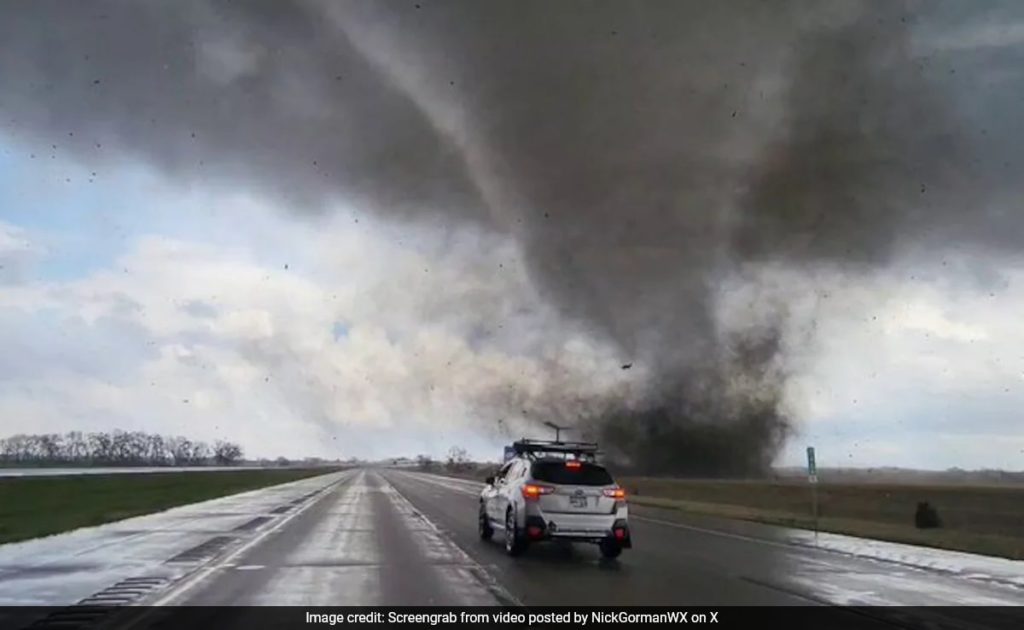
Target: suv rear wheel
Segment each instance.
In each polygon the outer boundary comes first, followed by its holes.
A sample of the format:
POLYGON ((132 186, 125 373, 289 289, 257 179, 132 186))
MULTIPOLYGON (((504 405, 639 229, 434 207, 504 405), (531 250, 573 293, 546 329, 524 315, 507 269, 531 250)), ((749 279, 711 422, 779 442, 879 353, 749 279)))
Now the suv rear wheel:
POLYGON ((514 512, 510 509, 506 511, 505 528, 505 545, 506 553, 511 556, 518 556, 525 550, 526 542, 520 535, 515 521, 514 512))
POLYGON ((603 557, 609 559, 617 558, 622 553, 622 546, 617 542, 613 540, 604 540, 599 545, 600 551, 603 557))

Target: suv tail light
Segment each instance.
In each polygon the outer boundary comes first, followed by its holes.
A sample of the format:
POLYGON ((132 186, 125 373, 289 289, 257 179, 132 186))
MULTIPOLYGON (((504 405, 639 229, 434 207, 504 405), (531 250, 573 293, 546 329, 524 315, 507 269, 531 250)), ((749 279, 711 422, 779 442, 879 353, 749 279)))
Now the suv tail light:
POLYGON ((604 496, 615 499, 619 501, 624 501, 626 497, 625 489, 620 488, 609 488, 603 490, 604 496))
POLYGON ((524 498, 528 500, 537 500, 542 495, 553 493, 554 488, 535 484, 526 484, 522 486, 521 491, 524 498))

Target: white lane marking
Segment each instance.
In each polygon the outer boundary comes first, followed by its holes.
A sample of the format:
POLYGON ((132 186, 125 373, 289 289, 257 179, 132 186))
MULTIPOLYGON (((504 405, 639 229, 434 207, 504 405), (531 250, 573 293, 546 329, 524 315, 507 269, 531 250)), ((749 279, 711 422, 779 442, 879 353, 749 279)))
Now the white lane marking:
POLYGON ((377 532, 381 517, 373 501, 374 489, 365 482, 368 475, 364 472, 341 488, 324 508, 322 517, 318 518, 286 551, 282 562, 290 567, 326 565, 377 564, 381 561, 377 532))
POLYGON ((241 565, 234 568, 239 571, 244 571, 259 570, 265 568, 265 565, 241 565))
POLYGON ((460 564, 465 564, 475 570, 480 577, 484 587, 505 601, 515 606, 523 606, 522 602, 500 584, 486 568, 476 561, 422 511, 418 509, 383 475, 378 475, 384 483, 392 492, 388 495, 395 503, 419 517, 436 535, 442 541, 455 553, 459 555, 457 559, 460 564))
MULTIPOLYGON (((320 501, 325 497, 330 495, 333 491, 322 491, 310 500, 249 541, 215 564, 207 565, 179 582, 160 598, 148 605, 155 607, 167 605, 177 599, 181 598, 213 573, 226 567, 246 552, 262 542, 270 535, 280 530, 298 516, 320 501)), ((349 478, 352 474, 342 474, 338 480, 327 486, 329 488, 349 478)))
MULTIPOLYGON (((301 525, 303 532, 298 537, 288 530, 280 534, 285 546, 277 548, 284 553, 275 558, 276 566, 267 567, 267 581, 239 595, 241 605, 303 606, 316 605, 330 605, 334 606, 383 604, 380 582, 381 551, 378 544, 377 532, 380 516, 373 501, 373 488, 367 485, 365 471, 361 471, 317 508, 316 518, 301 525)), ((248 558, 263 557, 265 552, 255 550, 248 558)))
POLYGON ((649 522, 676 528, 700 532, 717 536, 772 546, 793 549, 814 549, 808 547, 782 542, 773 541, 761 538, 753 537, 716 530, 648 517, 636 516, 631 515, 629 520, 635 520, 645 522, 649 522))
POLYGON ((479 490, 483 488, 483 484, 479 484, 479 489, 474 491, 458 487, 444 482, 434 478, 428 474, 419 474, 402 471, 398 474, 408 479, 425 483, 440 487, 470 496, 479 496, 479 490))

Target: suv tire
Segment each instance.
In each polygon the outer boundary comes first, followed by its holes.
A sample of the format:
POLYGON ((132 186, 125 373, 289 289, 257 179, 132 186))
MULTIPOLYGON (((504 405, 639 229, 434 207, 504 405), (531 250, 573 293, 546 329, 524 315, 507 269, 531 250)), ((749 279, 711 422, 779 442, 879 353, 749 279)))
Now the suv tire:
POLYGON ((599 545, 600 551, 603 558, 610 559, 618 558, 622 551, 622 547, 618 542, 611 540, 604 540, 599 545))
POLYGON ((481 540, 487 541, 491 540, 494 532, 483 504, 480 505, 478 521, 479 521, 478 532, 481 540))
POLYGON ((522 554, 526 546, 525 541, 520 535, 512 509, 510 508, 506 511, 505 526, 505 549, 507 554, 514 557, 522 554))

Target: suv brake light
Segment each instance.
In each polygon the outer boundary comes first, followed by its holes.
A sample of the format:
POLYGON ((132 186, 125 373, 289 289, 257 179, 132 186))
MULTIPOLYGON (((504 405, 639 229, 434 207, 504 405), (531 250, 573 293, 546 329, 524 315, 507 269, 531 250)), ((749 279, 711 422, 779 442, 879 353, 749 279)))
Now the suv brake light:
POLYGON ((524 498, 528 500, 537 500, 542 495, 553 493, 554 488, 535 484, 526 484, 522 486, 521 491, 524 498))
POLYGON ((603 490, 604 496, 618 500, 623 501, 626 497, 625 490, 621 488, 609 488, 603 490))

